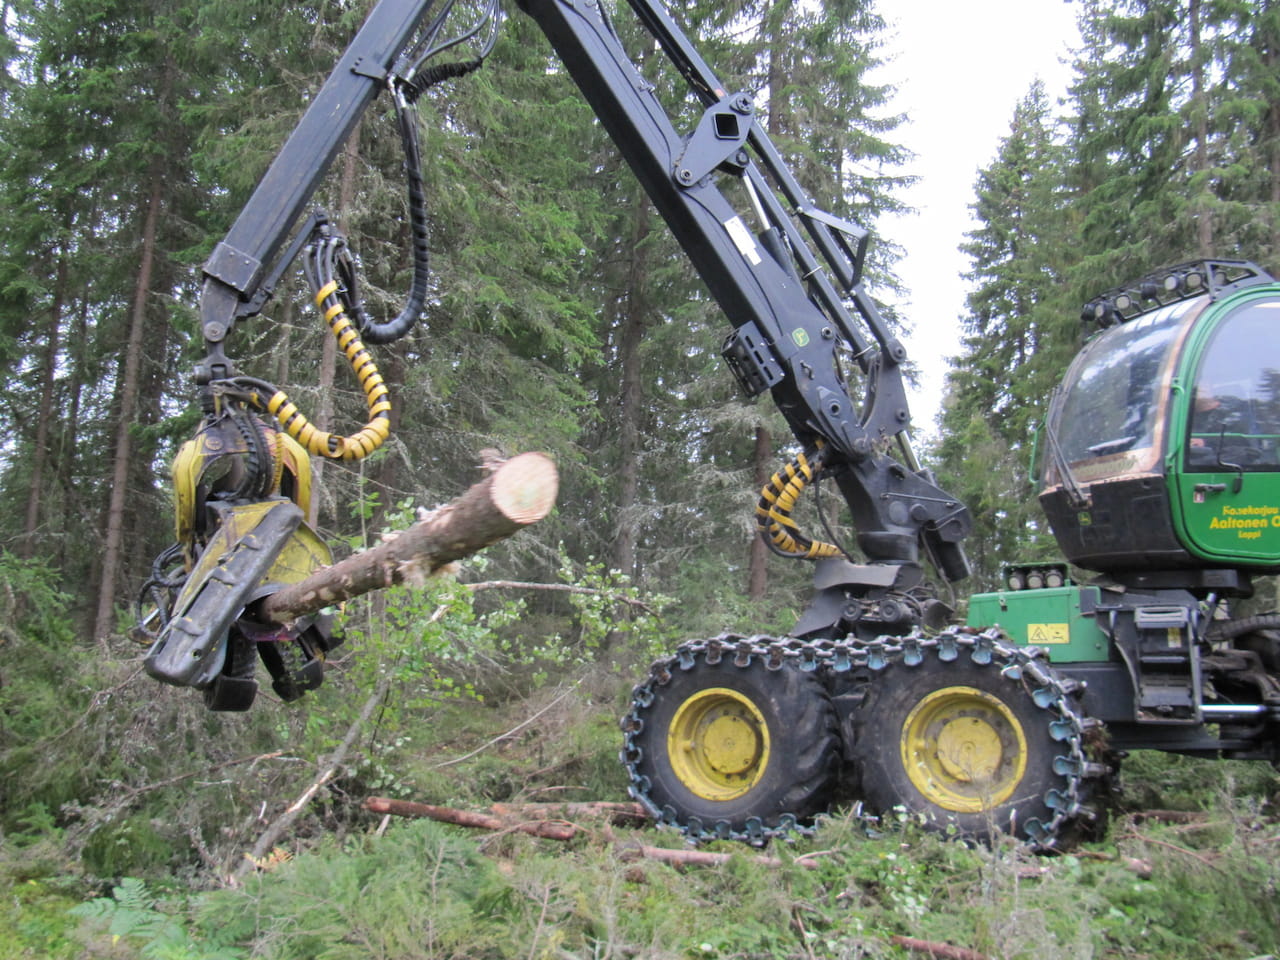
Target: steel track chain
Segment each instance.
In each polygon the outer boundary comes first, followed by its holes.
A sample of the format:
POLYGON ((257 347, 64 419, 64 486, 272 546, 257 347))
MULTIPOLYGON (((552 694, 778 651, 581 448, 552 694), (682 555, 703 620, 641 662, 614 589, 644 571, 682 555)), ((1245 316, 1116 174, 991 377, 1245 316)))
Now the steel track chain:
POLYGON ((1065 751, 1053 761, 1054 772, 1065 780, 1065 789, 1050 789, 1043 800, 1054 815, 1046 822, 1034 820, 1022 825, 1032 847, 1051 850, 1069 825, 1097 816, 1088 803, 1091 783, 1109 776, 1109 767, 1088 759, 1086 742, 1090 731, 1100 726, 1100 721, 1082 715, 1076 697, 1084 687, 1077 681, 1059 676, 1050 666, 1042 648, 1007 645, 997 629, 980 632, 957 629, 930 636, 881 637, 874 640, 811 640, 730 634, 682 643, 674 653, 654 661, 646 679, 634 688, 629 708, 620 721, 625 740, 619 756, 629 776, 629 792, 659 824, 674 826, 694 841, 729 839, 756 844, 791 833, 809 836, 814 830, 792 814, 781 815, 777 826, 767 826, 757 818, 748 818, 744 829, 734 830, 726 820, 707 825, 694 816, 683 822, 674 808, 660 806, 649 794, 650 780, 638 770, 644 751, 637 741, 645 726, 644 713, 653 702, 655 689, 668 683, 676 669, 692 669, 700 658, 711 666, 727 656, 743 669, 758 657, 770 671, 790 663, 805 671, 828 670, 837 674, 863 668, 874 676, 898 661, 908 668, 922 664, 927 650, 946 663, 966 654, 977 664, 996 666, 1004 676, 1021 681, 1035 705, 1049 713, 1049 734, 1065 751))

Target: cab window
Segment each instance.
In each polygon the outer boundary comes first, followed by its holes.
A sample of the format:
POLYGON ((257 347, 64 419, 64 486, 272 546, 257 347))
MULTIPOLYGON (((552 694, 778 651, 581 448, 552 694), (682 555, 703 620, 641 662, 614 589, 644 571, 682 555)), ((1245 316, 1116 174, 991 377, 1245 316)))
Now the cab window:
POLYGON ((1155 468, 1159 459, 1172 363, 1187 328, 1192 304, 1183 301, 1106 331, 1083 350, 1067 375, 1053 419, 1062 454, 1082 482, 1087 482, 1155 468))
POLYGON ((1187 470, 1218 473, 1225 470, 1274 471, 1280 467, 1280 299, 1247 303, 1223 319, 1208 341, 1195 377, 1185 455, 1187 470))

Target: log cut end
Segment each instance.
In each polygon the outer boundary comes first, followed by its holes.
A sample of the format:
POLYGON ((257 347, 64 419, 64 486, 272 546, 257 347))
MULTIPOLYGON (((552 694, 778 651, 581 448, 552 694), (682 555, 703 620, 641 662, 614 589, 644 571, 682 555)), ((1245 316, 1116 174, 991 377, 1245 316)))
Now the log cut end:
POLYGON ((502 463, 492 477, 490 499, 493 505, 514 524, 527 525, 542 519, 549 513, 554 504, 558 491, 558 474, 553 461, 543 453, 529 452, 514 457, 502 463))

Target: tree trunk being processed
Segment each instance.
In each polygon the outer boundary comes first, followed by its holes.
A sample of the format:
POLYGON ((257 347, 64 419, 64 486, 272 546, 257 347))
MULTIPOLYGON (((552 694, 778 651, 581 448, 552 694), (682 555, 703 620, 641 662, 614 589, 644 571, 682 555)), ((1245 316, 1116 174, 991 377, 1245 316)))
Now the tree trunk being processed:
POLYGON ((421 583, 444 565, 467 556, 545 517, 553 507, 558 487, 558 475, 552 460, 542 453, 526 453, 498 463, 486 477, 450 503, 434 511, 413 526, 394 535, 376 547, 348 557, 264 599, 259 615, 270 622, 284 623, 334 604, 389 586, 421 583))

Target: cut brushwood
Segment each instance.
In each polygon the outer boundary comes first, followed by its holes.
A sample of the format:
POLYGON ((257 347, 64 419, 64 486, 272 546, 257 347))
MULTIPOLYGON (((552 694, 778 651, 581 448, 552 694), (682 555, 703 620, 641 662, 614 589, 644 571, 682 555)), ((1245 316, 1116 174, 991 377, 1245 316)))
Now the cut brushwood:
MULTIPOLYGON (((381 814, 432 819, 440 822, 493 831, 515 831, 548 839, 569 840, 578 835, 581 827, 569 819, 592 819, 620 825, 634 825, 649 821, 649 816, 639 804, 623 802, 544 803, 540 804, 493 804, 491 814, 417 802, 378 797, 367 797, 363 804, 364 809, 381 814)), ((692 850, 673 850, 630 841, 617 841, 606 824, 602 834, 617 847, 619 857, 626 861, 642 858, 661 861, 678 866, 720 866, 730 861, 732 854, 692 850)), ((794 859, 795 864, 808 868, 815 867, 823 852, 816 852, 794 859)), ((785 863, 779 858, 756 856, 752 861, 765 866, 779 867, 785 863)))
POLYGON ((401 816, 426 818, 463 826, 494 831, 512 831, 525 833, 549 839, 564 840, 572 839, 578 830, 574 824, 544 819, 513 821, 494 815, 416 802, 374 797, 365 799, 363 807, 371 812, 401 816))
POLYGON ((357 553, 263 599, 256 616, 267 622, 285 623, 378 589, 401 584, 419 585, 443 566, 470 555, 545 517, 553 507, 558 487, 558 476, 552 460, 542 453, 526 453, 498 463, 493 470, 454 501, 431 512, 412 527, 392 535, 376 547, 357 553))

